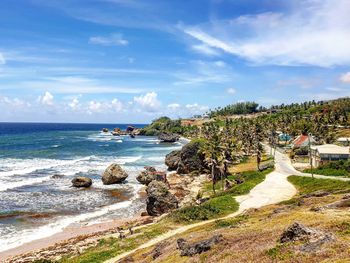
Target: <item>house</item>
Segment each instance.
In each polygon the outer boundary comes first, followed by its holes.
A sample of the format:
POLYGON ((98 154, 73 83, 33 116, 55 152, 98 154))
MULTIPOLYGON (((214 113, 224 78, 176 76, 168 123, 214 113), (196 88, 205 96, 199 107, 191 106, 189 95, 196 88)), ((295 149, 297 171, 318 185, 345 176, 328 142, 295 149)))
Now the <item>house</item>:
POLYGON ((311 147, 311 154, 312 166, 317 167, 331 161, 348 160, 350 156, 350 147, 345 147, 332 144, 324 144, 326 145, 312 146, 311 147))
POLYGON ((305 135, 301 134, 303 135, 299 135, 292 143, 292 147, 293 149, 297 148, 306 147, 315 143, 316 142, 314 138, 311 136, 305 135))
POLYGON ((347 146, 349 146, 350 144, 350 138, 348 137, 341 137, 337 139, 337 142, 342 145, 347 146))

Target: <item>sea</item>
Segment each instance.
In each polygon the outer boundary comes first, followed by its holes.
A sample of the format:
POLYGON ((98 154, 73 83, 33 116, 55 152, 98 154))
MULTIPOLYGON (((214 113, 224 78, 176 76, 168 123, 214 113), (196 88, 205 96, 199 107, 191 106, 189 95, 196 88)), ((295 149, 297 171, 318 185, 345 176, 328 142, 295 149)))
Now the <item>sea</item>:
MULTIPOLYGON (((126 136, 114 136, 109 133, 102 132, 102 128, 112 129, 118 127, 125 130, 127 124, 74 124, 52 123, 0 123, 0 251, 10 249, 31 241, 52 235, 73 224, 93 224, 118 219, 128 218, 139 214, 145 207, 145 198, 137 194, 142 187, 135 177, 142 171, 144 166, 153 166, 160 170, 166 170, 164 159, 166 154, 182 147, 181 141, 172 144, 160 143, 156 137, 140 136, 133 138, 126 136), (103 185, 101 178, 103 171, 112 163, 118 163, 130 175, 123 184, 103 185), (92 188, 84 189, 79 189, 72 187, 71 180, 77 176, 86 176, 93 180, 92 188)), ((141 128, 145 125, 137 124, 132 126, 141 128)))

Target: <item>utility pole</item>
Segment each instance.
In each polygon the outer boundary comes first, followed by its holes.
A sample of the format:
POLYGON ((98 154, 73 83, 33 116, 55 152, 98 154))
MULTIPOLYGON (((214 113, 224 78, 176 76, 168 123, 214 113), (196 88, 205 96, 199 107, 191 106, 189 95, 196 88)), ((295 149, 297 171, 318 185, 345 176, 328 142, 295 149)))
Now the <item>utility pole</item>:
POLYGON ((312 134, 310 133, 308 133, 308 137, 309 143, 308 141, 309 147, 309 154, 310 158, 309 156, 310 160, 311 172, 312 178, 314 178, 313 169, 312 159, 311 144, 311 138, 312 134))

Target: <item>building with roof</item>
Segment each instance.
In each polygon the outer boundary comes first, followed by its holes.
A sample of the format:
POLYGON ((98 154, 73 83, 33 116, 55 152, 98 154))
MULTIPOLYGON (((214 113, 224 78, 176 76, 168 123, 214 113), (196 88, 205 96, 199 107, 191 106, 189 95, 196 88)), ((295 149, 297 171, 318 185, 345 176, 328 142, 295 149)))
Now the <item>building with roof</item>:
POLYGON ((350 156, 350 147, 345 147, 332 144, 324 144, 326 145, 311 146, 311 154, 312 166, 317 167, 331 161, 348 160, 350 156))
POLYGON ((315 143, 316 142, 314 138, 311 136, 305 135, 301 134, 303 135, 300 135, 293 141, 291 145, 293 149, 297 148, 306 147, 315 143))
POLYGON ((349 146, 350 144, 350 138, 348 137, 341 137, 337 139, 337 142, 342 145, 347 146, 349 146))

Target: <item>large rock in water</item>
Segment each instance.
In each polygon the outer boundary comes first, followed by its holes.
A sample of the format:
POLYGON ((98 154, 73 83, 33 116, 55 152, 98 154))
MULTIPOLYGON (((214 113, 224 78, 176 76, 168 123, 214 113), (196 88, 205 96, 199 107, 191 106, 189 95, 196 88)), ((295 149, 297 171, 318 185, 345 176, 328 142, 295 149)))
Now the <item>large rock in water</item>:
POLYGON ((162 182, 154 180, 148 186, 146 190, 147 194, 147 201, 146 199, 147 206, 146 208, 149 215, 154 216, 158 216, 164 213, 166 213, 174 209, 178 208, 178 201, 174 195, 170 193, 166 185, 162 182))
POLYGON ((165 159, 165 163, 168 167, 168 169, 172 171, 172 170, 176 170, 178 167, 178 165, 181 160, 181 150, 175 150, 166 155, 165 159))
POLYGON ((184 146, 183 147, 180 154, 180 160, 178 164, 177 171, 177 173, 181 174, 185 174, 190 173, 194 171, 202 171, 206 169, 206 166, 204 160, 204 156, 200 152, 199 153, 202 142, 197 140, 196 140, 189 143, 184 146))
POLYGON ((164 133, 158 136, 158 139, 162 142, 167 142, 172 143, 178 141, 180 137, 178 134, 174 134, 164 133))
POLYGON ((161 181, 165 181, 166 175, 166 173, 164 172, 158 171, 153 167, 149 166, 146 166, 144 171, 143 171, 135 178, 142 184, 147 185, 154 180, 161 181))
POLYGON ((128 174, 117 164, 111 164, 111 165, 107 167, 102 176, 102 180, 103 184, 107 185, 111 184, 115 184, 123 182, 128 176, 128 174))
POLYGON ((92 184, 92 180, 90 178, 84 177, 76 177, 71 181, 73 186, 76 187, 80 188, 81 187, 86 187, 86 188, 91 186, 92 184))

